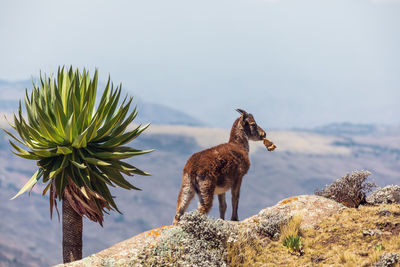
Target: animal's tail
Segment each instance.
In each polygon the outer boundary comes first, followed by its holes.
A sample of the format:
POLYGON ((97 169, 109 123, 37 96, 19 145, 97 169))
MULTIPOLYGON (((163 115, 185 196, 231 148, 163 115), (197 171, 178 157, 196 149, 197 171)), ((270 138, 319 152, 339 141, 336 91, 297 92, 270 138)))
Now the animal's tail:
POLYGON ((186 210, 189 205, 195 194, 195 192, 199 191, 198 187, 193 184, 189 176, 185 174, 184 174, 182 178, 182 183, 178 197, 176 213, 173 224, 176 226, 180 218, 186 210))

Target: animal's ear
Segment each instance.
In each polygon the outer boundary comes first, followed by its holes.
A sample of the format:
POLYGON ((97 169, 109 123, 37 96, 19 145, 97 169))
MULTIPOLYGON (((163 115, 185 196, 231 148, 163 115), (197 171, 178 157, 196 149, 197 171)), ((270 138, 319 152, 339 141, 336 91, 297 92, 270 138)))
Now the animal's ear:
POLYGON ((244 120, 248 115, 249 114, 245 111, 241 109, 236 109, 236 111, 240 113, 242 116, 244 120))
POLYGON ((240 113, 241 117, 240 115, 240 118, 243 123, 246 119, 248 114, 247 113, 247 112, 242 109, 238 109, 240 108, 236 109, 236 111, 240 113))

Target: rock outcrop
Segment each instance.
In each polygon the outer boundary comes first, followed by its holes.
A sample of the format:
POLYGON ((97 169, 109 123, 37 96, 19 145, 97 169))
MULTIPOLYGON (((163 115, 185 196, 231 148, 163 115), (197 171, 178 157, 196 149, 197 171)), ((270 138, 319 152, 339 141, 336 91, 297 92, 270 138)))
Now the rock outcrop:
MULTIPOLYGON (((274 206, 263 209, 257 214, 239 222, 211 218, 196 211, 185 213, 177 226, 165 226, 145 232, 81 260, 61 266, 87 267, 98 266, 241 266, 253 266, 268 263, 268 266, 312 266, 320 264, 328 266, 397 266, 399 261, 400 241, 400 204, 361 205, 357 208, 348 208, 332 200, 317 195, 301 195, 282 200, 274 206), (286 241, 291 239, 294 243, 297 237, 299 249, 289 246, 286 241), (290 227, 296 224, 296 228, 290 227)), ((393 199, 393 192, 397 192, 397 187, 390 191, 384 188, 385 194, 376 192, 377 195, 385 195, 384 199, 393 199)), ((377 203, 390 201, 378 200, 377 203)))
POLYGON ((276 217, 279 213, 281 217, 287 219, 295 215, 300 215, 302 218, 301 228, 305 229, 313 227, 318 224, 321 220, 334 214, 346 208, 344 205, 327 198, 314 195, 299 195, 301 196, 290 197, 279 202, 274 206, 266 208, 261 211, 256 215, 245 219, 242 223, 246 225, 256 225, 272 217, 276 217))
POLYGON ((337 213, 346 208, 341 204, 323 197, 312 195, 302 195, 285 199, 273 206, 264 209, 257 214, 240 222, 225 221, 220 219, 212 219, 195 211, 184 215, 178 226, 165 226, 145 232, 81 260, 65 265, 66 266, 157 266, 161 264, 168 265, 168 261, 180 256, 180 265, 203 266, 226 266, 225 260, 226 246, 241 234, 266 236, 273 238, 279 236, 280 227, 294 215, 302 216, 301 229, 307 229, 316 226, 323 219, 337 213))
POLYGON ((400 203, 400 187, 396 185, 390 185, 383 188, 379 188, 366 197, 366 199, 367 203, 372 204, 383 204, 400 203))

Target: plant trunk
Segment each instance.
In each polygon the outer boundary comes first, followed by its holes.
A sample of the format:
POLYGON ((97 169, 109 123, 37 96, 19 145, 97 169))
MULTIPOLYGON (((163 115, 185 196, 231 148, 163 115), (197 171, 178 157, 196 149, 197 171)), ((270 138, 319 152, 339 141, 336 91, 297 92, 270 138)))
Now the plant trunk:
POLYGON ((62 206, 62 221, 63 243, 63 262, 66 263, 82 259, 82 231, 83 227, 82 218, 79 214, 77 214, 68 201, 63 197, 62 206))

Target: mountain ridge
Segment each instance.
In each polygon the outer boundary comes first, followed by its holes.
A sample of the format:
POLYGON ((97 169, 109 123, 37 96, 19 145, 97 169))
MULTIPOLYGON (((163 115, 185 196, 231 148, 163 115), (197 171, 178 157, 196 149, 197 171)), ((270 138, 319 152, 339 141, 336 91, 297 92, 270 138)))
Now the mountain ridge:
MULTIPOLYGON (((205 126, 205 123, 194 117, 184 112, 162 104, 154 103, 150 103, 136 96, 134 102, 138 107, 138 115, 135 121, 145 124, 150 122, 156 124, 184 125, 195 126, 205 126)), ((25 80, 10 82, 4 80, 0 80, 0 112, 6 113, 17 112, 18 106, 20 99, 22 103, 25 96, 25 88, 31 88, 31 81, 25 80)), ((103 91, 104 86, 101 82, 98 88, 98 97, 103 91)), ((129 90, 123 89, 129 96, 131 92, 129 90)))

